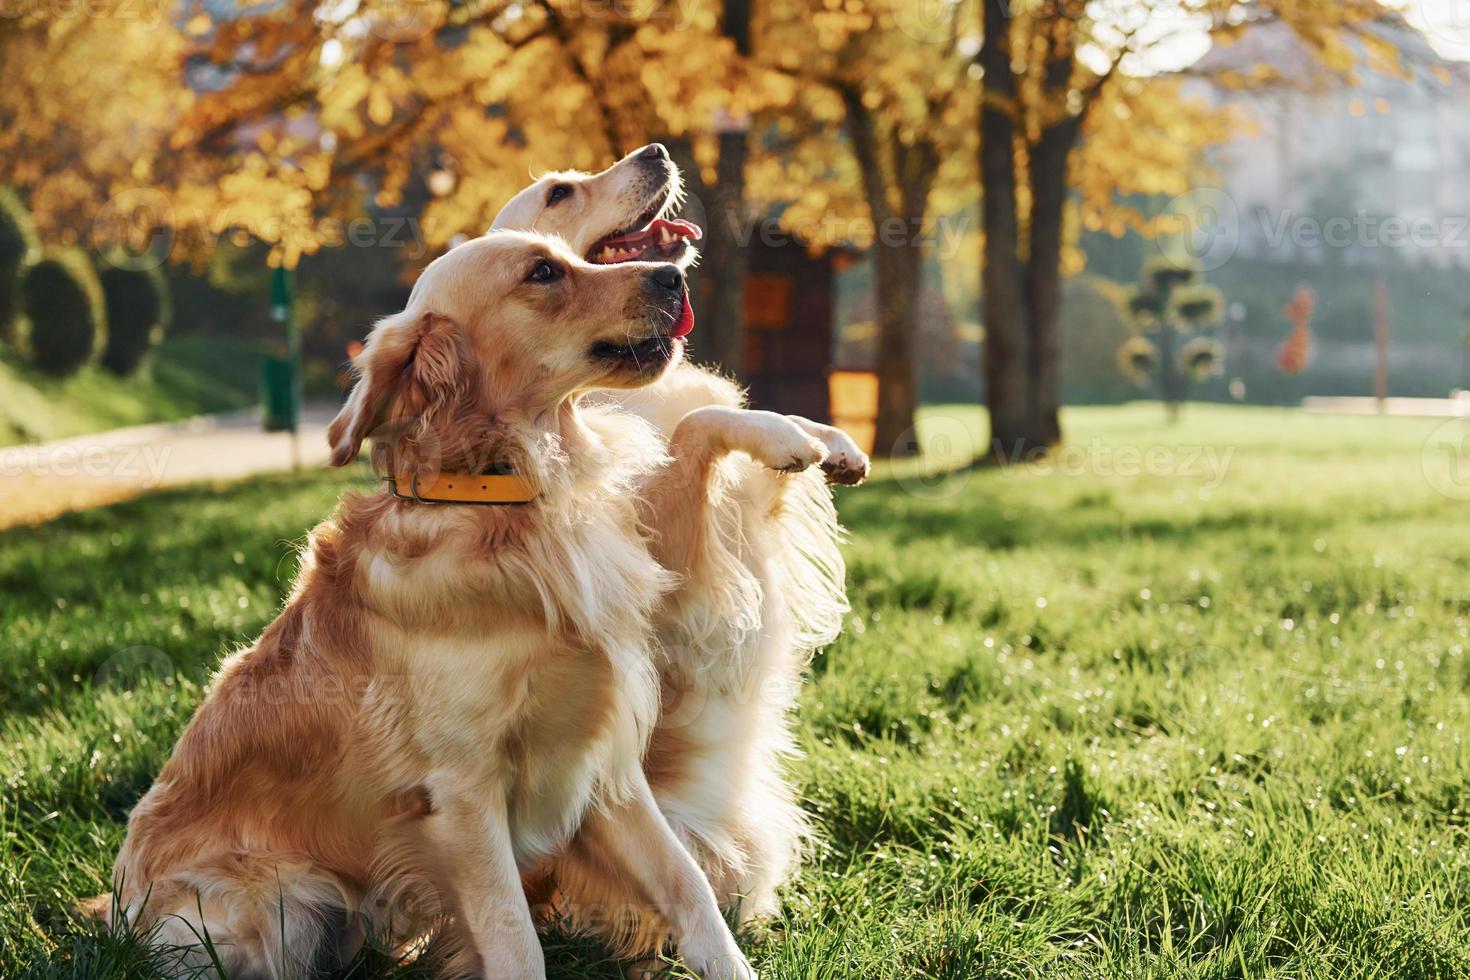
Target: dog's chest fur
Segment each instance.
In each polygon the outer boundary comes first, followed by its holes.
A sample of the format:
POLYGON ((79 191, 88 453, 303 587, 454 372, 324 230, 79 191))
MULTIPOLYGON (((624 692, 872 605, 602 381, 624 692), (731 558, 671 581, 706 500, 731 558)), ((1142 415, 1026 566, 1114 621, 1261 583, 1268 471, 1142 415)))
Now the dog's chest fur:
POLYGON ((648 618, 664 587, 665 574, 636 541, 612 522, 580 522, 506 560, 467 553, 474 545, 451 546, 408 561, 386 552, 364 553, 361 578, 374 606, 395 610, 398 627, 379 639, 374 657, 384 696, 403 678, 410 696, 370 698, 372 712, 382 713, 378 727, 403 741, 401 757, 416 759, 438 782, 504 800, 517 858, 526 864, 562 846, 594 799, 619 795, 637 768, 657 712, 656 678, 648 650, 648 618))

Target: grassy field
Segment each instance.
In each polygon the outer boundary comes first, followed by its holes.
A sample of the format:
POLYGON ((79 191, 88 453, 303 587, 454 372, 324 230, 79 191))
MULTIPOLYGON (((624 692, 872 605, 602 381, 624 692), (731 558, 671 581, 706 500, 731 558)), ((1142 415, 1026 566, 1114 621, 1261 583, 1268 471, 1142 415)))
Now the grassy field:
MULTIPOLYGON (((1312 417, 1287 411, 1192 407, 1172 429, 1147 405, 1070 412, 1070 448, 1051 464, 934 477, 911 465, 842 495, 854 607, 845 636, 816 659, 798 719, 805 755, 794 772, 826 841, 787 895, 785 919, 742 939, 766 978, 1212 977, 1470 977, 1469 753, 1470 539, 1463 520, 1470 489, 1451 468, 1463 431, 1431 421, 1312 417)), ((127 810, 146 787, 201 694, 199 685, 222 650, 253 636, 270 619, 293 572, 293 543, 332 506, 342 478, 264 479, 224 493, 181 491, 0 535, 0 689, 7 705, 0 756, 0 976, 148 977, 128 944, 75 932, 65 913, 74 898, 104 890, 127 810)), ((586 944, 549 940, 553 977, 611 979, 619 973, 586 944)), ((925 420, 929 444, 957 456, 975 436, 976 413, 938 409, 925 420)), ((389 976, 386 965, 370 960, 354 976, 389 976)))
POLYGON ((53 378, 8 359, 0 359, 0 446, 53 440, 125 426, 172 420, 243 407, 255 403, 255 356, 234 345, 223 345, 216 339, 183 337, 167 339, 139 374, 122 379, 93 364, 66 378, 53 378))

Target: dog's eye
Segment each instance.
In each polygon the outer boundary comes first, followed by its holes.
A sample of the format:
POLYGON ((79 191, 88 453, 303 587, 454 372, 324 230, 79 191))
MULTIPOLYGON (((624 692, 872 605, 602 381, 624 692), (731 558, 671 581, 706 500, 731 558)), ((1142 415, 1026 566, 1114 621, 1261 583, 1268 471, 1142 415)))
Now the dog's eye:
POLYGON ((535 263, 527 277, 526 282, 547 283, 556 281, 564 274, 564 270, 558 265, 548 260, 543 259, 535 263))
POLYGON ((573 189, 571 185, 567 184, 557 184, 552 187, 548 195, 546 206, 549 207, 572 195, 573 189))

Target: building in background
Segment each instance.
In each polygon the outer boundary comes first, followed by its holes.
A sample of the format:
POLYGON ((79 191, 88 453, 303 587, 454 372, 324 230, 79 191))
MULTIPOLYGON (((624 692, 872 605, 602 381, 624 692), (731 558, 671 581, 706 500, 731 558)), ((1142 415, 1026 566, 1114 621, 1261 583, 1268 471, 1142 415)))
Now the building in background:
POLYGON ((1280 77, 1282 83, 1244 91, 1201 79, 1190 83, 1190 93, 1215 105, 1231 104, 1253 122, 1256 132, 1243 134, 1213 152, 1209 162, 1219 175, 1218 186, 1233 200, 1239 225, 1238 255, 1250 258, 1319 264, 1470 268, 1470 72, 1465 64, 1442 59, 1408 24, 1395 20, 1382 23, 1374 31, 1399 49, 1411 77, 1401 77, 1359 48, 1358 85, 1346 85, 1329 74, 1288 27, 1278 24, 1257 26, 1235 44, 1214 46, 1192 70, 1214 78, 1268 63, 1280 77))

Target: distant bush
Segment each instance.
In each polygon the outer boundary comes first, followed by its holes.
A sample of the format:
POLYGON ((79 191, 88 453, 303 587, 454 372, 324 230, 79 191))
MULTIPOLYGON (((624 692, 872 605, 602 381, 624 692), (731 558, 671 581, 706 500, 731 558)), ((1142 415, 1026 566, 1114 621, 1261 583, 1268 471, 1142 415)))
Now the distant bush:
POLYGON ((24 274, 21 290, 28 327, 29 348, 36 367, 45 372, 60 375, 70 374, 87 362, 106 344, 105 304, 96 272, 85 254, 76 248, 50 252, 24 274))
POLYGON ((98 276, 104 294, 107 329, 107 342, 101 357, 101 364, 113 373, 124 376, 134 373, 161 339, 168 316, 168 299, 166 281, 157 269, 132 269, 105 265, 98 276))
POLYGON ((1128 376, 1120 373, 1115 361, 1115 352, 1131 334, 1122 313, 1128 291, 1121 285, 1091 273, 1068 277, 1064 283, 1060 319, 1064 356, 1062 366, 1065 397, 1070 402, 1114 402, 1137 396, 1136 388, 1128 376))
POLYGON ((14 341, 16 330, 15 325, 19 310, 19 294, 21 271, 36 256, 37 240, 31 217, 21 201, 10 189, 0 187, 0 341, 14 341))

